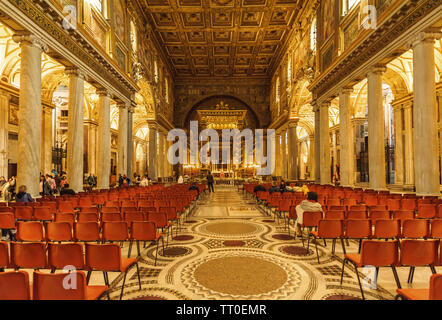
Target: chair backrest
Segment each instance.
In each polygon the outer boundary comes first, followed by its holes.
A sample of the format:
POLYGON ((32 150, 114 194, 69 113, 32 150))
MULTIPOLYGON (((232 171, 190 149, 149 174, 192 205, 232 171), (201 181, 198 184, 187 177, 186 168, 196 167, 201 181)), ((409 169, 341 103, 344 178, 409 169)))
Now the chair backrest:
POLYGON ((424 238, 428 237, 429 233, 429 220, 419 219, 405 219, 407 220, 403 220, 402 227, 402 236, 405 238, 424 238))
POLYGON ((379 205, 374 205, 368 206, 370 211, 388 211, 387 205, 381 205, 377 204, 379 205))
POLYGON ((0 212, 0 229, 14 229, 16 228, 15 223, 14 214, 9 212, 0 212))
POLYGON ((17 240, 22 241, 44 241, 43 223, 36 221, 30 221, 26 222, 20 221, 17 226, 17 240))
POLYGON ((364 267, 369 265, 377 267, 396 265, 398 262, 398 240, 391 241, 373 240, 365 240, 362 242, 361 255, 361 262, 364 267))
POLYGON ((121 202, 120 207, 129 207, 133 208, 135 207, 136 209, 137 205, 136 201, 130 200, 124 200, 122 201, 121 202))
POLYGON ((101 213, 119 213, 120 211, 118 207, 103 207, 100 209, 101 213))
POLYGON ((414 212, 409 210, 395 210, 397 211, 393 211, 393 213, 392 218, 395 220, 400 220, 402 224, 402 222, 407 219, 414 219, 414 212))
POLYGON ((94 244, 86 243, 86 252, 85 259, 87 268, 90 268, 94 270, 107 271, 120 271, 121 267, 121 247, 117 244, 94 244))
POLYGON ((98 213, 88 212, 78 212, 77 215, 77 222, 95 222, 99 221, 99 218, 98 213))
POLYGON ((324 219, 329 220, 344 220, 345 218, 345 211, 339 210, 328 210, 330 211, 326 211, 324 219))
POLYGON ((0 241, 0 268, 7 268, 10 264, 8 247, 8 243, 4 241, 0 241))
POLYGON ((33 300, 86 300, 86 293, 87 287, 86 282, 86 278, 83 272, 79 271, 73 271, 70 273, 42 273, 36 270, 33 275, 33 300), (70 287, 66 290, 66 284, 68 283, 70 287))
POLYGON ((50 241, 71 241, 72 239, 72 228, 69 222, 49 222, 51 223, 46 223, 46 239, 50 241))
POLYGON ((105 212, 101 214, 101 222, 107 222, 122 221, 122 220, 121 216, 119 212, 105 212))
POLYGON ((55 243, 48 243, 48 267, 52 269, 63 269, 67 266, 73 266, 77 269, 84 269, 84 261, 83 248, 80 243, 63 243, 59 244, 55 243))
POLYGON ((367 211, 367 206, 363 205, 352 205, 351 207, 350 205, 349 211, 367 211))
POLYGON ((97 207, 89 206, 81 206, 83 207, 79 207, 79 211, 81 212, 94 213, 98 214, 99 212, 98 208, 97 207))
POLYGON ((0 300, 30 300, 31 298, 30 292, 29 277, 27 272, 23 271, 12 271, 8 272, 0 272, 0 300))
POLYGON ((91 198, 89 197, 81 197, 79 200, 78 204, 80 207, 84 206, 84 207, 88 206, 92 206, 93 204, 93 202, 91 198))
POLYGON ((317 227, 320 220, 323 219, 323 213, 320 211, 304 211, 303 214, 303 226, 308 227, 317 227))
POLYGON ((44 221, 53 220, 53 213, 50 207, 46 206, 42 206, 38 207, 34 207, 33 210, 33 215, 34 219, 44 221))
POLYGON ((123 221, 119 221, 115 222, 105 222, 103 225, 103 229, 102 233, 104 242, 105 241, 125 241, 129 238, 128 233, 128 226, 127 222, 123 221))
POLYGON ((119 208, 120 206, 120 202, 115 200, 109 200, 105 202, 105 207, 115 207, 119 208))
POLYGON ((388 211, 370 211, 369 215, 370 219, 374 225, 377 220, 383 220, 390 219, 390 212, 388 211))
POLYGON ((355 205, 357 205, 357 203, 356 199, 352 198, 345 198, 344 200, 343 198, 343 203, 341 203, 345 206, 349 207, 355 205))
POLYGON ((430 277, 429 293, 429 299, 432 300, 442 300, 442 274, 435 274, 430 277))
POLYGON ((416 210, 416 205, 417 203, 415 198, 405 198, 401 200, 401 209, 404 210, 416 210))
POLYGON ((327 199, 327 207, 334 206, 341 206, 341 200, 336 198, 332 199, 331 198, 327 199))
POLYGON ((399 199, 398 199, 391 198, 387 199, 387 207, 389 211, 400 210, 401 202, 401 200, 399 199))
POLYGON ((68 222, 72 228, 75 222, 75 213, 71 212, 72 213, 56 213, 55 216, 55 222, 68 222))
POLYGON ((73 201, 60 201, 59 203, 58 201, 58 206, 57 211, 60 212, 73 212, 75 208, 75 205, 73 201))
POLYGON ((343 237, 344 233, 343 224, 343 220, 329 220, 323 219, 325 220, 320 220, 318 224, 318 236, 322 238, 338 238, 343 237))
POLYGON ((33 216, 33 207, 27 206, 16 206, 15 209, 15 218, 21 220, 32 220, 33 216))
POLYGON ((142 212, 135 211, 133 212, 125 212, 124 215, 124 221, 126 221, 129 226, 131 222, 134 221, 144 221, 144 216, 142 212))
POLYGON ((374 225, 375 225, 374 237, 377 238, 384 238, 388 239, 393 238, 398 238, 400 235, 400 220, 380 219, 375 221, 374 225))
POLYGON ((24 243, 16 242, 10 242, 11 258, 11 265, 16 269, 20 268, 29 269, 35 269, 44 268, 47 266, 46 259, 46 252, 45 243, 41 242, 24 243))
POLYGON ((279 208, 278 206, 279 211, 286 212, 288 212, 292 203, 291 199, 281 199, 279 202, 279 208))
POLYGON ((296 206, 297 205, 293 205, 290 207, 289 214, 289 218, 292 219, 297 219, 298 215, 297 217, 296 206))
POLYGON ((358 220, 367 219, 367 212, 365 211, 348 211, 347 214, 347 219, 351 219, 356 220, 356 219, 358 220))
POLYGON ((436 217, 437 208, 435 204, 420 204, 418 207, 417 217, 420 218, 430 219, 436 217))
POLYGON ((372 228, 371 221, 369 220, 361 220, 351 219, 346 221, 345 228, 345 236, 348 238, 358 239, 365 238, 370 238, 372 234, 372 228))
POLYGON ((166 213, 157 212, 153 213, 154 212, 149 212, 147 215, 147 220, 150 221, 155 222, 156 227, 158 228, 162 228, 166 226, 168 222, 166 213))
POLYGON ((74 231, 74 238, 79 241, 100 241, 99 224, 96 222, 78 222, 75 224, 74 231))
POLYGON ((157 235, 155 222, 151 221, 145 221, 141 222, 139 221, 135 221, 137 222, 132 222, 131 227, 130 239, 134 240, 147 241, 151 241, 156 240, 156 235, 157 235))
POLYGON ((438 263, 438 254, 439 240, 424 240, 410 239, 406 239, 401 241, 400 246, 400 262, 401 266, 414 266, 437 265, 438 263))
POLYGON ((438 219, 436 219, 431 222, 431 232, 430 234, 431 238, 442 239, 442 220, 438 219))

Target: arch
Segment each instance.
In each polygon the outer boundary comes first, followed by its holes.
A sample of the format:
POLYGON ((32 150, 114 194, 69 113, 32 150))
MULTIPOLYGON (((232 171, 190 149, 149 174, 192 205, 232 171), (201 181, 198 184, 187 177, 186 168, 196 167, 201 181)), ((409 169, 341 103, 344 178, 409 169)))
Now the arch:
POLYGON ((190 119, 192 113, 202 106, 203 103, 208 101, 208 100, 216 98, 221 100, 226 99, 231 99, 236 100, 242 104, 249 111, 256 123, 256 128, 261 128, 261 124, 258 116, 254 109, 250 105, 248 102, 243 99, 231 94, 225 95, 214 95, 212 94, 201 97, 197 99, 192 103, 188 104, 184 113, 185 116, 182 119, 181 127, 184 128, 186 123, 189 123, 190 119))

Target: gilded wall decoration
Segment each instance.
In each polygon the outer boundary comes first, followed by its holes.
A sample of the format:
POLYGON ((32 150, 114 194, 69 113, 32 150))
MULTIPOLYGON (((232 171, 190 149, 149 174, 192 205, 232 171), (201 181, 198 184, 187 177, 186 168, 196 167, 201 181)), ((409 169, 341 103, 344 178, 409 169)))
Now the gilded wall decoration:
POLYGON ((115 58, 117 62, 117 63, 124 72, 126 69, 126 56, 124 52, 122 51, 118 45, 116 45, 115 48, 115 58))
POLYGON ((124 11, 125 6, 122 5, 121 0, 114 0, 114 6, 115 12, 114 10, 115 24, 115 32, 118 38, 124 43, 126 43, 126 23, 124 11))
POLYGON ((336 23, 336 0, 323 0, 322 3, 322 16, 321 14, 323 27, 322 30, 322 37, 323 43, 333 34, 336 23))
POLYGON ((9 103, 9 109, 8 122, 13 125, 18 125, 18 115, 19 105, 19 101, 18 97, 14 96, 11 96, 9 103))

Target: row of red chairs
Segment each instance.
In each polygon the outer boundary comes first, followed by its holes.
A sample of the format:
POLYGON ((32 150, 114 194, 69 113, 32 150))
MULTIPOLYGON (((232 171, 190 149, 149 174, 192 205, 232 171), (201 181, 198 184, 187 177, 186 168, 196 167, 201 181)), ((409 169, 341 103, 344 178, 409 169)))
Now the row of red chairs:
MULTIPOLYGON (((44 243, 37 242, 31 243, 25 243, 11 242, 9 251, 7 242, 0 242, 0 267, 5 269, 11 268, 16 271, 0 272, 0 300, 26 300, 31 298, 27 273, 18 271, 20 269, 51 269, 51 274, 38 272, 34 273, 33 300, 68 300, 72 299, 79 300, 97 299, 109 289, 108 272, 118 272, 124 274, 123 283, 120 295, 120 301, 122 298, 126 277, 129 269, 135 265, 137 270, 140 291, 141 283, 137 258, 121 258, 121 247, 117 244, 94 244, 86 243, 84 254, 82 245, 77 243, 58 244, 49 242, 47 249, 44 243), (87 286, 92 271, 103 271, 105 286, 87 286), (68 274, 71 280, 77 275, 77 290, 64 290, 63 281, 68 274), (55 270, 64 270, 67 266, 73 267, 77 270, 84 270, 88 272, 86 280, 82 272, 70 274, 66 273, 54 274, 55 270)), ((110 298, 107 291, 108 300, 110 298)))

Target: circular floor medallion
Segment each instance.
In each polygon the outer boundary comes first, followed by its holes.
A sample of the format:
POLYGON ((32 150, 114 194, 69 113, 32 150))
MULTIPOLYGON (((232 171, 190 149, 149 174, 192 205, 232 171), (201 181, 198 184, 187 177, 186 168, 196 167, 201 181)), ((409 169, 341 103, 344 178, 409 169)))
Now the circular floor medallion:
POLYGON ((307 256, 313 253, 312 251, 306 248, 297 246, 285 246, 281 248, 280 247, 280 251, 286 254, 294 256, 307 256))
POLYGON ((188 241, 194 239, 194 237, 190 235, 179 235, 175 237, 174 236, 173 240, 180 241, 188 241))
POLYGON ((214 291, 227 294, 238 295, 256 295, 261 294, 275 290, 284 285, 287 280, 287 275, 286 271, 275 263, 258 258, 250 257, 233 256, 228 257, 213 259, 203 263, 197 267, 194 273, 195 280, 203 286, 214 291))
POLYGON ((262 230, 262 227, 259 225, 251 222, 245 221, 213 221, 215 222, 210 222, 200 227, 199 230, 203 233, 210 236, 234 237, 243 236, 250 236, 255 234, 262 230))
POLYGON ((293 236, 286 234, 276 234, 272 235, 273 238, 279 240, 293 240, 294 238, 293 236))
POLYGON ((159 255, 166 257, 180 257, 189 254, 191 251, 191 249, 184 247, 179 247, 173 246, 175 247, 171 247, 165 248, 164 252, 163 254, 163 250, 160 249, 158 253, 159 253, 159 255))

